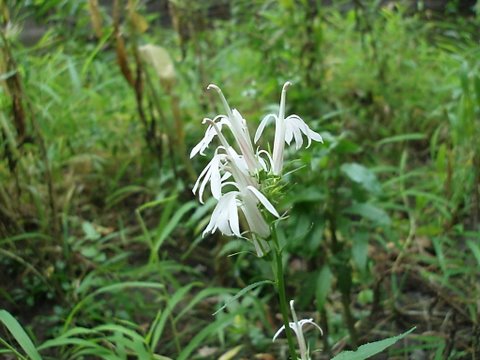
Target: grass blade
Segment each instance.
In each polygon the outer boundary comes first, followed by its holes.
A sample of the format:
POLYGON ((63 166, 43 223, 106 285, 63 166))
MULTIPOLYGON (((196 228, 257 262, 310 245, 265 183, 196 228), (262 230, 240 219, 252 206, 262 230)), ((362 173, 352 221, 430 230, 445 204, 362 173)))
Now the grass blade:
POLYGON ((30 338, 23 328, 18 322, 10 313, 5 310, 0 310, 0 320, 12 335, 18 343, 28 356, 31 360, 41 360, 42 358, 38 352, 35 346, 30 338))

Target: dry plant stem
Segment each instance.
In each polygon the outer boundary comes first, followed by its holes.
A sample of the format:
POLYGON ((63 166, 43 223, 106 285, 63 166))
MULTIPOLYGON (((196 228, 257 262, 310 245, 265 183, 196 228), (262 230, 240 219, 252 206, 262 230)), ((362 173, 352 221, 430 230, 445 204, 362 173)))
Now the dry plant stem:
MULTIPOLYGON (((54 195, 52 171, 49 159, 48 160, 47 149, 43 136, 35 118, 33 107, 23 87, 22 79, 18 71, 18 67, 11 50, 9 41, 5 35, 4 31, 0 31, 0 35, 3 43, 2 52, 6 60, 7 67, 7 71, 14 71, 14 75, 6 81, 7 85, 12 97, 12 111, 14 123, 17 133, 17 138, 20 143, 24 142, 26 135, 26 128, 25 119, 26 115, 25 102, 30 115, 30 122, 36 142, 40 151, 40 155, 45 167, 44 174, 44 179, 47 185, 48 203, 50 208, 51 232, 55 238, 60 239, 60 226, 56 200, 54 195)), ((9 144, 15 147, 16 158, 20 164, 21 156, 18 150, 18 146, 13 139, 9 144)), ((15 172, 17 186, 20 186, 16 172, 15 172)), ((8 135, 8 126, 3 126, 8 135)))
POLYGON ((288 343, 289 351, 292 360, 296 360, 297 358, 292 331, 289 325, 288 307, 287 303, 285 285, 281 252, 278 242, 275 226, 272 226, 272 236, 274 244, 274 263, 272 263, 272 266, 276 282, 276 287, 279 299, 280 307, 288 343))

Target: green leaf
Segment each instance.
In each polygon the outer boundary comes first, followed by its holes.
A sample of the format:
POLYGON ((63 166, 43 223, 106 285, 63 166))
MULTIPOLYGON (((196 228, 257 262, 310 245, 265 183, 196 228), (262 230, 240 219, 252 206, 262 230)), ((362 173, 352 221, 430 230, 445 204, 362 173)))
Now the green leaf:
POLYGON ((357 351, 345 351, 334 357, 332 360, 361 360, 366 359, 385 350, 388 347, 394 344, 412 332, 417 328, 415 327, 400 335, 392 337, 360 346, 357 351))
POLYGON ((270 280, 262 280, 264 281, 259 281, 249 285, 246 287, 242 289, 233 297, 220 308, 213 314, 214 316, 227 307, 229 303, 230 303, 242 296, 249 291, 261 285, 266 284, 274 284, 274 282, 270 280))
POLYGON ((341 166, 341 170, 348 178, 356 183, 360 184, 364 189, 372 193, 380 194, 381 187, 374 173, 370 170, 362 165, 355 163, 346 163, 341 166))
POLYGON ((152 324, 151 328, 148 333, 146 337, 146 341, 150 344, 150 348, 155 349, 161 337, 164 330, 166 324, 172 312, 178 303, 186 298, 186 296, 194 286, 198 286, 198 283, 191 283, 177 290, 167 302, 164 310, 159 310, 155 319, 152 324))
POLYGON ((87 222, 83 222, 82 225, 82 229, 85 235, 85 238, 89 240, 96 240, 100 238, 101 236, 96 230, 92 224, 93 223, 87 222))
POLYGON ((0 310, 0 322, 5 326, 28 356, 32 360, 41 360, 42 358, 38 352, 35 346, 28 335, 23 328, 18 322, 10 313, 5 310, 0 310))
POLYGON ((468 247, 469 247, 478 263, 479 267, 480 265, 480 247, 478 244, 471 240, 468 240, 467 243, 468 247))
POLYGON ((352 253, 352 257, 355 264, 360 271, 364 272, 366 269, 368 254, 368 233, 363 232, 359 232, 354 234, 353 238, 352 253))
POLYGON ((159 237, 155 239, 153 251, 157 253, 163 243, 170 235, 179 223, 185 214, 197 206, 196 202, 191 201, 186 203, 177 210, 170 220, 161 230, 159 237))
POLYGON ((379 146, 386 144, 405 141, 418 140, 422 140, 426 138, 426 135, 421 133, 411 133, 409 134, 403 134, 385 138, 379 141, 376 145, 379 146))
POLYGON ((361 216, 374 222, 382 226, 389 226, 391 223, 390 217, 388 215, 384 210, 377 207, 369 203, 361 203, 359 204, 355 204, 344 210, 345 213, 347 213, 361 216))
POLYGON ((333 275, 329 266, 328 265, 324 265, 319 274, 317 281, 315 294, 317 303, 319 309, 323 309, 326 301, 327 296, 330 292, 332 281, 333 275))
POLYGON ((214 322, 210 324, 198 333, 182 351, 177 358, 177 360, 184 360, 188 359, 193 351, 199 346, 203 343, 204 339, 210 336, 224 328, 229 325, 234 319, 241 312, 236 312, 220 317, 214 322))
POLYGON ((138 281, 126 281, 105 286, 98 289, 89 294, 76 304, 69 314, 64 324, 63 329, 65 333, 72 322, 76 314, 90 301, 92 301, 95 296, 106 293, 113 293, 119 291, 125 291, 131 288, 140 288, 161 289, 165 286, 154 282, 138 281))

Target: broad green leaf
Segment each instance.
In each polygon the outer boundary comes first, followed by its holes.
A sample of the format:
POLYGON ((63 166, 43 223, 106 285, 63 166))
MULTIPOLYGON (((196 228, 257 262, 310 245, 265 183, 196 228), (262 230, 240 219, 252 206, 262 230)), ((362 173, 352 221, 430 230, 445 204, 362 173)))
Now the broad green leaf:
POLYGON ((82 229, 85 235, 85 238, 89 240, 95 240, 100 238, 101 237, 101 233, 100 235, 95 228, 92 223, 88 222, 83 222, 82 225, 82 229))
POLYGON ((361 360, 366 359, 385 350, 388 347, 394 344, 415 330, 415 327, 410 330, 400 335, 392 337, 360 346, 357 351, 345 351, 334 357, 332 360, 361 360))
POLYGON ((323 308, 325 304, 327 296, 330 292, 332 281, 333 276, 329 266, 328 265, 324 265, 319 274, 317 281, 315 294, 317 303, 319 309, 323 308))
POLYGON ((13 337, 31 360, 41 360, 42 358, 38 352, 35 346, 28 335, 23 328, 19 323, 10 313, 5 310, 0 310, 0 322, 6 327, 13 337))
POLYGON ((378 194, 381 190, 381 187, 374 173, 370 170, 362 165, 355 163, 346 163, 341 166, 341 170, 348 178, 356 183, 360 184, 364 189, 372 193, 378 194))
POLYGON ((364 272, 366 269, 368 254, 368 233, 362 232, 358 232, 353 235, 352 256, 353 260, 355 264, 361 272, 364 272))
POLYGON ((382 226, 386 226, 390 225, 391 221, 389 216, 384 210, 379 208, 372 204, 368 203, 361 203, 359 204, 355 204, 344 210, 346 213, 358 215, 370 220, 382 226))

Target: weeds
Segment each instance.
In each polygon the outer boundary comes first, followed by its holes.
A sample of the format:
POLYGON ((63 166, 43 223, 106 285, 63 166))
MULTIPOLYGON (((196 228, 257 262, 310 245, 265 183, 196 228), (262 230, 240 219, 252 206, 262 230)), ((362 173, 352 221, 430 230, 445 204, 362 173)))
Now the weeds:
MULTIPOLYGON (((252 259, 248 242, 223 238, 217 234, 201 237, 215 205, 211 200, 201 207, 192 198, 193 179, 207 163, 188 161, 187 154, 200 139, 202 117, 219 113, 216 97, 202 92, 209 83, 219 83, 248 120, 251 133, 267 113, 278 113, 278 88, 289 79, 297 85, 288 98, 287 114, 301 114, 312 129, 319 129, 325 144, 298 153, 298 159, 285 163, 283 188, 266 187, 267 195, 279 200, 272 205, 290 214, 276 230, 286 279, 285 298, 294 300, 298 318, 315 319, 325 332, 322 338, 312 331, 304 335, 313 358, 333 358, 362 344, 399 334, 416 325, 418 329, 388 349, 389 355, 460 359, 478 354, 478 268, 480 264, 479 225, 480 210, 478 129, 480 89, 478 54, 478 6, 466 9, 451 1, 442 14, 428 8, 410 8, 364 1, 341 2, 329 7, 316 1, 188 2, 171 0, 162 12, 149 9, 150 2, 116 1, 113 9, 97 1, 55 1, 20 2, 0 0, 1 27, 0 96, 0 306, 1 356, 23 359, 126 358, 165 359, 286 357, 284 343, 270 343, 283 311, 274 301, 268 261, 252 259), (24 46, 20 30, 34 20, 47 26, 38 42, 24 46), (167 13, 173 26, 165 25, 167 13)), ((258 146, 273 152, 275 143, 261 140, 258 146)), ((275 135, 273 129, 265 127, 264 138, 275 135)))

